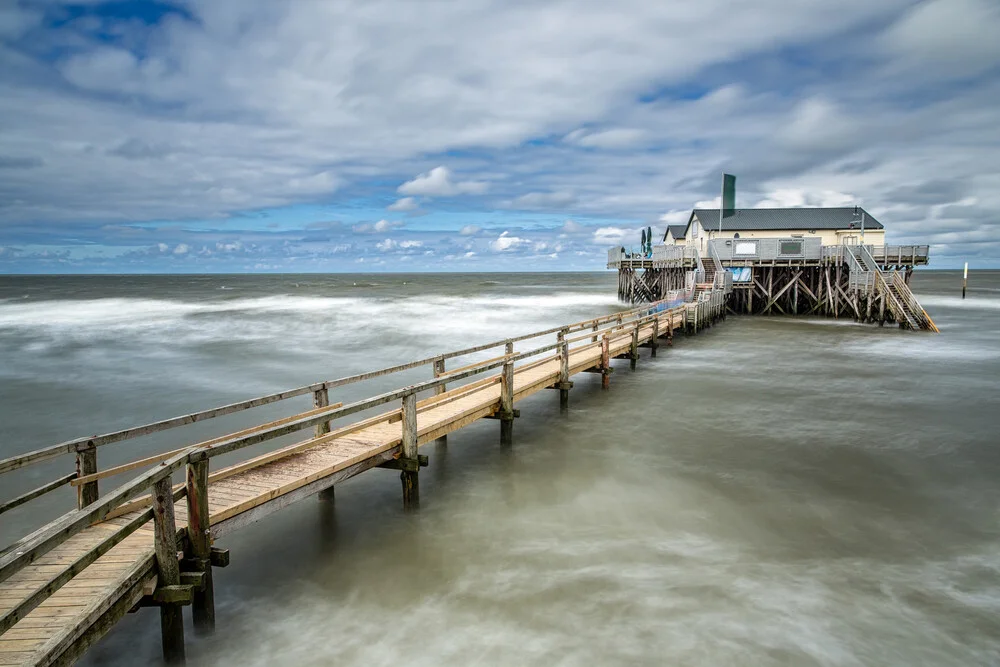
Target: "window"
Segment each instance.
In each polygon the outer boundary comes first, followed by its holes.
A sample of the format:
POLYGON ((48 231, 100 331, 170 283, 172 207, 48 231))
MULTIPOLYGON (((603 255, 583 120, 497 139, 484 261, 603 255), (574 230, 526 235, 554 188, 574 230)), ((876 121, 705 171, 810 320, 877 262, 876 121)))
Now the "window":
POLYGON ((753 257, 757 255, 757 243, 754 241, 742 241, 736 243, 733 252, 734 257, 753 257))
POLYGON ((803 253, 803 241, 800 239, 794 239, 786 240, 784 239, 779 241, 779 256, 801 256, 803 253))

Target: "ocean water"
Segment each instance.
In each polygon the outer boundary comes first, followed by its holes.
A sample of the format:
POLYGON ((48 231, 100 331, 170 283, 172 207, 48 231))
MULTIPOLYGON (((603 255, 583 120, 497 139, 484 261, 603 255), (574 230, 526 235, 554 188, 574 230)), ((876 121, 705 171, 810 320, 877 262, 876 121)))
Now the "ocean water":
MULTIPOLYGON (((560 415, 556 392, 542 392, 520 403, 513 449, 500 449, 497 423, 488 420, 449 436, 447 446, 425 446, 431 465, 421 473, 421 510, 403 514, 397 473, 375 469, 338 486, 335 505, 307 499, 219 542, 232 552, 232 566, 216 571, 217 633, 209 639, 187 638, 191 665, 244 665, 1000 665, 1000 272, 973 272, 964 302, 959 273, 920 271, 913 288, 942 331, 938 336, 818 318, 736 317, 641 360, 634 374, 620 361, 605 393, 596 375, 575 376, 568 414, 560 415)), ((615 311, 614 274, 0 277, 0 458, 89 433, 102 432, 615 311)), ((99 450, 103 467, 308 407, 303 398, 99 450)), ((160 655, 158 614, 147 609, 128 617, 82 661, 88 665, 157 664, 160 655)), ((69 491, 55 493, 0 518, 4 544, 73 505, 69 491)), ((74 467, 70 457, 0 477, 0 497, 11 497, 74 467)), ((331 400, 347 400, 428 377, 426 368, 337 391, 331 400)))

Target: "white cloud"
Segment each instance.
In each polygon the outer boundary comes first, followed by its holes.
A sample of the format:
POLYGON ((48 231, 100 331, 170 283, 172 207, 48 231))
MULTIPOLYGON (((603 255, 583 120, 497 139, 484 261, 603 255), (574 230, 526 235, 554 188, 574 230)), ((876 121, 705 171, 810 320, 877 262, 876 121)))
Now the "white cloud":
POLYGON ((438 166, 425 173, 420 174, 412 180, 404 183, 397 189, 400 194, 427 196, 452 196, 462 194, 483 194, 487 189, 487 184, 483 182, 471 181, 453 182, 451 170, 444 166, 438 166))
POLYGON ((516 198, 511 202, 511 206, 515 208, 526 208, 530 209, 545 208, 559 208, 567 206, 573 203, 576 198, 571 192, 565 191, 558 191, 556 192, 531 192, 516 198))
POLYGON ((364 234, 383 233, 403 227, 403 222, 399 221, 391 221, 383 219, 373 223, 361 223, 353 226, 352 229, 354 232, 364 234))
POLYGON ((601 227, 594 231, 593 236, 593 242, 597 244, 606 246, 611 245, 621 245, 626 239, 626 237, 634 236, 638 233, 633 230, 611 226, 601 227))
POLYGON ((890 54, 900 57, 895 68, 912 70, 924 77, 955 75, 972 78, 1000 63, 1000 5, 994 0, 931 0, 916 5, 885 32, 883 43, 890 54))
POLYGON ((615 128, 591 133, 581 129, 570 133, 563 139, 567 142, 590 148, 613 149, 629 148, 638 144, 643 140, 645 133, 642 129, 628 128, 615 128))
POLYGON ((393 211, 411 211, 418 208, 418 203, 414 197, 403 197, 387 207, 388 210, 393 211))
POLYGON ((503 252, 516 249, 525 245, 530 244, 529 240, 514 236, 510 236, 508 231, 504 231, 493 241, 490 244, 491 249, 497 252, 503 252))
POLYGON ((481 228, 475 225, 465 225, 459 230, 460 235, 465 236, 471 236, 479 234, 482 230, 481 228))
POLYGON ((386 252, 399 249, 404 250, 419 248, 423 247, 423 242, 415 240, 403 240, 399 241, 389 238, 387 238, 383 241, 376 243, 376 247, 381 251, 386 252))
POLYGON ((187 244, 181 243, 174 248, 173 253, 176 255, 183 255, 189 252, 190 248, 187 244))
POLYGON ((834 191, 811 192, 798 188, 787 188, 773 191, 765 198, 755 204, 753 208, 784 208, 807 207, 840 207, 856 205, 860 202, 852 195, 834 191))

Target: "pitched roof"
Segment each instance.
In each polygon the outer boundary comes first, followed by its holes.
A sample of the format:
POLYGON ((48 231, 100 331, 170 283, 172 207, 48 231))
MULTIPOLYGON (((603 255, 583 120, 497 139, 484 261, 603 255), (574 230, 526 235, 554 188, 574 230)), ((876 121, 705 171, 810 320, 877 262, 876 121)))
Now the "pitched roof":
MULTIPOLYGON (((667 225, 667 231, 669 231, 674 239, 682 239, 685 237, 685 233, 688 226, 687 224, 682 224, 678 225, 667 225)), ((664 239, 667 237, 665 232, 664 239)))
MULTIPOLYGON (((771 208, 735 209, 734 215, 722 220, 722 231, 787 230, 843 229, 860 228, 860 214, 864 212, 866 229, 884 229, 883 225, 862 208, 857 208, 859 216, 855 216, 855 206, 832 208, 771 208)), ((697 216, 703 227, 712 230, 719 230, 719 209, 694 209, 688 224, 697 216)))

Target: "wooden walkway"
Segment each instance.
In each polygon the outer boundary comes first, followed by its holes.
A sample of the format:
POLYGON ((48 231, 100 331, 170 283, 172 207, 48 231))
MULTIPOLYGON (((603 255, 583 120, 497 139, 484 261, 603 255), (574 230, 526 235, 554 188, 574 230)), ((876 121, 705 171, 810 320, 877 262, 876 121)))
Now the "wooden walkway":
MULTIPOLYGON (((509 443, 516 402, 545 388, 558 388, 565 407, 572 376, 583 371, 600 372, 607 387, 611 358, 630 358, 634 367, 640 346, 651 347, 654 355, 660 338, 672 339, 675 329, 701 327, 723 316, 725 303, 719 298, 653 312, 647 307, 558 329, 556 343, 517 354, 512 341, 504 341, 504 355, 445 373, 444 357, 432 359, 437 379, 346 406, 327 404, 327 383, 313 390, 314 409, 163 455, 118 468, 143 470, 137 478, 98 499, 95 479, 116 474, 118 469, 96 472, 96 446, 76 446, 79 472, 72 481, 83 499, 79 508, 7 548, 0 559, 0 665, 42 665, 72 663, 124 615, 138 606, 160 606, 165 656, 171 663, 183 660, 183 629, 180 625, 180 605, 193 603, 197 629, 210 632, 214 624, 210 566, 226 564, 229 553, 210 547, 214 540, 312 494, 331 493, 334 484, 376 466, 400 468, 405 505, 415 507, 419 500, 418 471, 424 460, 415 450, 481 418, 500 418, 503 438, 509 443), (314 429, 310 439, 208 474, 209 457, 307 428, 314 429), (331 430, 331 420, 398 399, 402 407, 331 430), (187 483, 171 487, 171 472, 187 467, 187 483), (434 394, 416 401, 420 391, 434 394)), ((0 463, 0 473, 49 457, 40 451, 0 463)))

